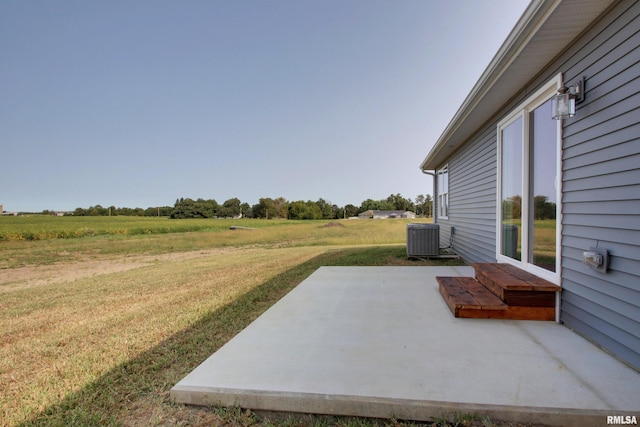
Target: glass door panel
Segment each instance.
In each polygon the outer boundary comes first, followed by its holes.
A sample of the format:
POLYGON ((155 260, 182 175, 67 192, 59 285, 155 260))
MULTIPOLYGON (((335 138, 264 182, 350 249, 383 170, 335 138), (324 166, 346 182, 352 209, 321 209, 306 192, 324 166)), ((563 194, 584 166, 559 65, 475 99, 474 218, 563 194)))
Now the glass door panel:
POLYGON ((550 120, 551 114, 551 101, 548 101, 529 113, 529 157, 530 161, 529 222, 529 239, 528 262, 537 266, 553 272, 556 272, 556 242, 557 192, 556 188, 557 176, 557 128, 556 121, 550 120))
POLYGON ((559 239, 561 227, 561 197, 560 192, 561 174, 561 122, 551 119, 551 100, 561 83, 560 74, 517 107, 497 125, 498 153, 498 181, 496 258, 498 262, 506 262, 556 283, 560 283, 560 250, 559 239))
POLYGON ((523 130, 523 117, 519 117, 501 131, 501 202, 502 206, 501 231, 501 243, 500 254, 521 261, 522 223, 522 186, 523 166, 522 162, 523 130))

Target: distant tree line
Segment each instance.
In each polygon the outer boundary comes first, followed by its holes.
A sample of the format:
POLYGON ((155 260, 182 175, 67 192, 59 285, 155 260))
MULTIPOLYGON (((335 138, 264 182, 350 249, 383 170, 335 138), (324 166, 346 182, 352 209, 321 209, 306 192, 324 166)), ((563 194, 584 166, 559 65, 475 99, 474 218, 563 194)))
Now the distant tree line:
MULTIPOLYGON (((74 211, 66 214, 77 216, 161 216, 175 219, 194 218, 261 218, 270 219, 274 218, 304 220, 350 218, 368 210, 396 210, 411 211, 420 216, 432 217, 433 205, 431 194, 419 195, 413 200, 406 198, 399 194, 392 194, 385 199, 378 200, 366 199, 358 206, 350 204, 341 207, 321 198, 316 201, 307 200, 287 201, 284 197, 272 198, 260 198, 257 204, 251 205, 236 198, 230 198, 220 205, 215 199, 202 199, 180 198, 176 200, 173 206, 151 207, 146 209, 138 208, 92 206, 88 208, 78 208, 74 211)), ((55 214, 55 212, 46 210, 42 214, 55 214)))
POLYGON ((242 203, 236 198, 227 200, 221 205, 214 200, 181 198, 177 200, 170 215, 171 218, 255 218, 274 219, 272 218, 301 220, 310 219, 335 219, 352 217, 368 210, 395 210, 412 211, 421 216, 431 216, 433 209, 432 199, 430 195, 418 195, 414 201, 403 197, 399 194, 393 194, 385 199, 379 200, 368 199, 362 202, 359 207, 352 204, 341 206, 333 204, 322 198, 315 201, 307 200, 287 201, 284 197, 272 198, 260 198, 257 204, 242 203))
MULTIPOLYGON (((534 220, 556 219, 556 213, 557 207, 555 203, 549 201, 548 196, 542 195, 534 196, 533 207, 534 220)), ((522 198, 519 194, 506 198, 502 203, 504 219, 522 219, 522 198)))
MULTIPOLYGON (((122 207, 118 208, 114 206, 104 207, 100 205, 97 205, 86 208, 77 207, 73 212, 65 212, 64 215, 83 216, 157 216, 170 216, 173 209, 171 206, 151 207, 144 209, 139 207, 135 208, 122 207)), ((56 215, 57 211, 43 210, 42 215, 56 215)))

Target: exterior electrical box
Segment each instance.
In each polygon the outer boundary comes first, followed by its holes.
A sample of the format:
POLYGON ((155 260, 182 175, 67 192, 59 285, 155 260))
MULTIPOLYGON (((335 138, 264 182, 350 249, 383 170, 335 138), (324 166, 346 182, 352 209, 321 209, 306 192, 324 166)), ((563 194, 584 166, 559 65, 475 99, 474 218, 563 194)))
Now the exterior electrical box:
POLYGON ((409 258, 430 257, 434 257, 439 255, 439 224, 425 224, 411 223, 407 225, 407 255, 409 258))

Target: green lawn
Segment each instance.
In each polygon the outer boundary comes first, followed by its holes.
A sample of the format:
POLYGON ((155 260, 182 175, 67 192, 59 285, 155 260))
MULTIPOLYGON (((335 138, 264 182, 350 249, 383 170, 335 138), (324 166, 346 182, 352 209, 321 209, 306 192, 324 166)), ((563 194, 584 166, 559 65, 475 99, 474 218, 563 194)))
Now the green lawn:
POLYGON ((0 241, 43 240, 65 238, 63 239, 107 235, 143 235, 160 234, 195 231, 215 231, 228 229, 230 225, 239 223, 247 227, 272 227, 279 222, 247 219, 237 220, 215 219, 171 219, 164 217, 134 217, 118 216, 108 217, 104 216, 84 217, 69 216, 61 217, 32 215, 30 216, 10 216, 0 217, 0 241))

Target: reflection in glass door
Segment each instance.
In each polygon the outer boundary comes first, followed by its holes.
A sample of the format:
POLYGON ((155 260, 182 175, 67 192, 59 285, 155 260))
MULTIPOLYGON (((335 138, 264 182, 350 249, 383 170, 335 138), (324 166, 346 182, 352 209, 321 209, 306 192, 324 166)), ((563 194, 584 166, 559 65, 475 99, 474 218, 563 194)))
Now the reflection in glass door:
POLYGON ((555 80, 534 94, 498 124, 498 186, 497 247, 496 260, 510 263, 551 281, 559 282, 560 262, 559 245, 561 221, 560 216, 560 163, 561 123, 552 119, 550 100, 557 90, 559 81, 555 80))
POLYGON ((537 266, 553 272, 556 272, 556 243, 557 191, 556 187, 557 177, 557 122, 549 119, 551 115, 551 101, 548 101, 529 113, 529 132, 530 184, 529 199, 529 239, 528 262, 537 266))
POLYGON ((521 260, 522 224, 522 182, 523 170, 522 166, 523 126, 522 115, 501 130, 501 169, 502 173, 501 180, 501 186, 502 192, 501 196, 502 212, 501 225, 502 229, 501 254, 516 260, 521 260))

